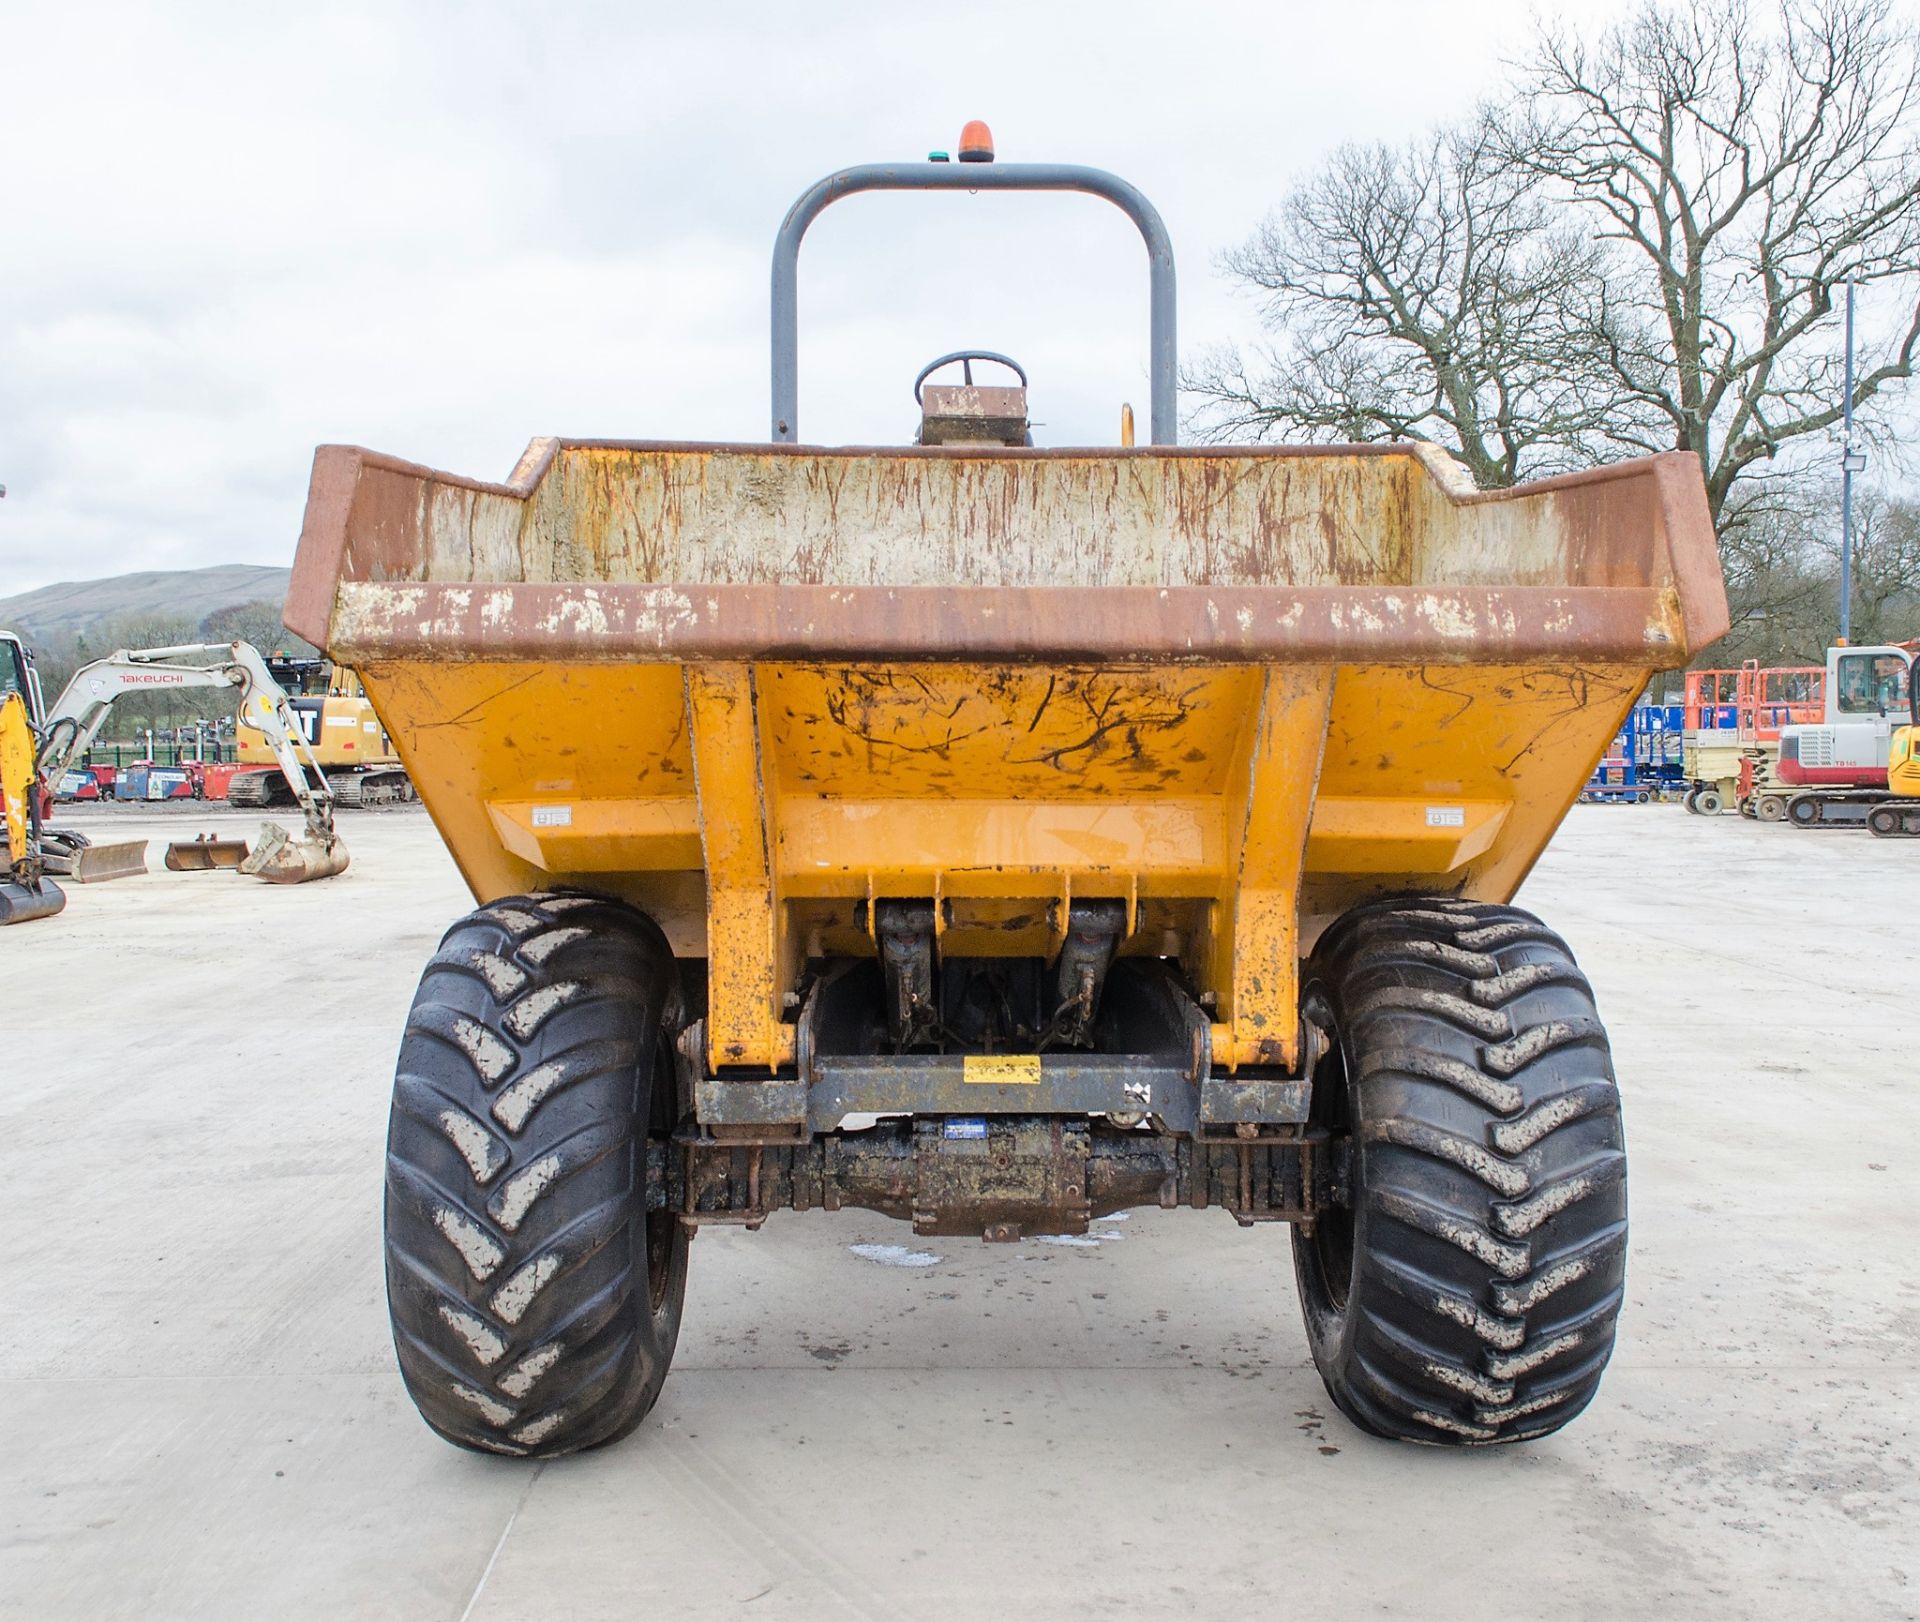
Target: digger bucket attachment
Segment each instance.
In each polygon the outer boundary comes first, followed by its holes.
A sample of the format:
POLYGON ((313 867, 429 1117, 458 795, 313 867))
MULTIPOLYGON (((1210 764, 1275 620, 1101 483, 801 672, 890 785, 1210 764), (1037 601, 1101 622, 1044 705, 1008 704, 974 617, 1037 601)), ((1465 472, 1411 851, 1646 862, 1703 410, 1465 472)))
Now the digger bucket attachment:
POLYGON ((301 884, 337 875, 348 867, 350 859, 345 843, 336 835, 325 841, 310 835, 296 839, 277 824, 264 823, 252 853, 237 865, 240 872, 276 884, 301 884))
POLYGON ((43 879, 36 885, 29 885, 10 879, 0 879, 0 927, 52 916, 63 910, 66 897, 57 885, 43 879))
POLYGON ((84 836, 67 831, 54 831, 47 834, 44 862, 47 871, 85 885, 144 875, 147 871, 145 840, 120 841, 109 844, 94 844, 84 836))
POLYGON ((243 839, 223 839, 208 833, 190 841, 176 841, 168 845, 164 860, 167 869, 173 871, 208 871, 240 868, 249 856, 249 845, 243 839))

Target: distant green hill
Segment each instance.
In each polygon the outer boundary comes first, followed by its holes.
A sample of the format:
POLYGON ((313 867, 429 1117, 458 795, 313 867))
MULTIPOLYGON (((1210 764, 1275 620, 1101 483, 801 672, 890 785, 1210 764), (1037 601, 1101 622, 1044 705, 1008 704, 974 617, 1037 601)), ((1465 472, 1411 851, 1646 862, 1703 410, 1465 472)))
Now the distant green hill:
POLYGON ((291 575, 288 568, 232 564, 192 570, 145 571, 88 581, 58 583, 0 600, 0 627, 33 637, 62 643, 104 622, 143 620, 183 620, 196 625, 216 611, 242 604, 284 601, 291 575))

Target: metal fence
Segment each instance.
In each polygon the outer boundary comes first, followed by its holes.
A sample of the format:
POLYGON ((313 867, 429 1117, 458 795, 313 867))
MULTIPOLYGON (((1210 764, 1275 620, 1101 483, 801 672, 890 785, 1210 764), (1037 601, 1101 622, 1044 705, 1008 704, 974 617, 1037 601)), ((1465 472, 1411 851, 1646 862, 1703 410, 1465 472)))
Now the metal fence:
POLYGON ((187 737, 170 740, 148 735, 132 740, 120 741, 97 740, 75 764, 76 769, 107 765, 119 770, 138 762, 172 767, 194 762, 212 764, 233 763, 238 760, 237 743, 232 739, 187 737))

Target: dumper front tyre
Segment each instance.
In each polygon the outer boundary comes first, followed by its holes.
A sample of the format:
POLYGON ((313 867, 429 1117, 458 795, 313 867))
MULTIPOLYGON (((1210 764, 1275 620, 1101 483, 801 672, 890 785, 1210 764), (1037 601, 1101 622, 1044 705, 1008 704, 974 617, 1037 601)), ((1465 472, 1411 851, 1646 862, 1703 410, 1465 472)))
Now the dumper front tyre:
POLYGON ((549 1457, 601 1445, 631 1433, 657 1400, 677 1338, 686 1275, 687 1237, 671 1210, 648 1210, 648 1139, 670 1135, 681 1110, 670 1039, 679 1004, 675 964, 664 936, 646 916, 615 900, 565 893, 516 898, 483 907, 451 928, 423 974, 401 1045, 390 1124, 385 1202, 388 1296, 396 1351, 409 1392, 427 1423, 447 1440, 479 1451, 549 1457))
POLYGON ((1313 1358, 1336 1405, 1361 1428, 1379 1436, 1443 1445, 1500 1443, 1538 1437, 1562 1427, 1591 1401, 1610 1353, 1623 1292, 1626 1231, 1625 1159, 1617 1087, 1590 989, 1564 943, 1531 915, 1510 907, 1442 900, 1370 903, 1339 919, 1316 946, 1305 980, 1304 1010, 1332 1039, 1314 1074, 1313 1116, 1346 1154, 1345 1200, 1294 1233, 1296 1273, 1313 1358))

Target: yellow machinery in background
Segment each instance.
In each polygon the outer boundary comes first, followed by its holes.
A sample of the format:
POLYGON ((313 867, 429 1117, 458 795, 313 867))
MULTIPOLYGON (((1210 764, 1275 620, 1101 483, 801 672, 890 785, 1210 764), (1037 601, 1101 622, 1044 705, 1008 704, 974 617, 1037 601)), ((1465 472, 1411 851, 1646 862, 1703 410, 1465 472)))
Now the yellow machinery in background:
MULTIPOLYGON (((354 806, 410 802, 415 797, 404 767, 354 671, 326 660, 273 657, 265 664, 285 693, 305 744, 327 776, 337 805, 354 806)), ((237 760, 249 769, 236 774, 228 785, 228 799, 238 807, 292 804, 292 796, 271 743, 242 710, 236 730, 237 760)))
MULTIPOLYGON (((1900 799, 1920 802, 1920 694, 1915 694, 1915 718, 1911 723, 1896 730, 1892 738, 1889 766, 1889 784, 1893 794, 1900 799)), ((1909 821, 1914 818, 1916 807, 1902 807, 1909 821)), ((1910 831, 1920 832, 1920 827, 1910 831)))
POLYGON ((1888 774, 1889 800, 1868 809, 1866 819, 1869 830, 1879 837, 1920 837, 1920 681, 1909 680, 1909 714, 1907 723, 1896 728, 1891 737, 1888 774))
POLYGON ((0 691, 0 812, 4 812, 5 866, 0 869, 0 926, 56 915, 65 906, 65 894, 46 874, 41 842, 39 793, 35 765, 35 739, 23 691, 0 691))
POLYGON ((1242 1224, 1291 1223, 1310 1347, 1335 1402, 1367 1431, 1432 1443, 1517 1441, 1562 1426, 1596 1390, 1624 1287, 1625 1163, 1609 1048, 1589 988, 1562 940, 1511 901, 1652 673, 1683 665, 1728 623, 1699 463, 1673 454, 1484 494, 1427 446, 1177 447, 1172 249, 1152 204, 1116 176, 1068 165, 998 165, 978 124, 953 163, 867 165, 828 177, 794 204, 775 248, 772 444, 536 441, 505 485, 464 479, 351 447, 318 451, 288 609, 289 626, 357 670, 478 903, 429 962, 409 1019, 396 1082, 387 1174, 388 1293, 403 1376, 425 1418, 462 1446, 540 1456, 601 1444, 641 1422, 673 1352, 691 1231, 792 1209, 872 1208, 932 1235, 1074 1234, 1128 1206, 1223 1208, 1242 1224), (798 443, 795 279, 800 237, 821 209, 856 191, 1087 191, 1124 209, 1149 249, 1151 445, 1032 448, 1026 385, 925 381, 912 446, 836 449, 798 443))
MULTIPOLYGON (((31 825, 34 848, 31 859, 39 871, 83 884, 105 882, 145 873, 145 839, 99 843, 71 828, 52 829, 37 821, 31 825)), ((11 693, 21 701, 9 746, 18 754, 20 729, 24 728, 35 770, 28 778, 35 817, 45 814, 48 791, 61 774, 48 775, 44 765, 43 742, 50 717, 36 664, 24 640, 12 632, 0 631, 0 697, 11 693)), ((11 770, 0 776, 0 810, 6 812, 11 826, 18 777, 11 770)), ((0 917, 0 922, 19 921, 46 914, 22 902, 9 917, 0 917)))

